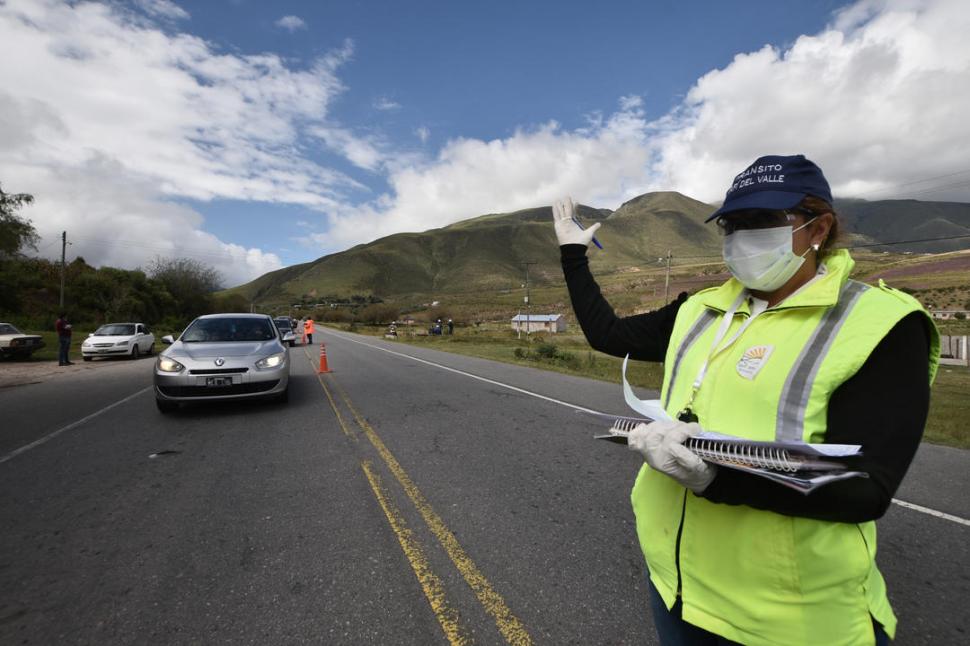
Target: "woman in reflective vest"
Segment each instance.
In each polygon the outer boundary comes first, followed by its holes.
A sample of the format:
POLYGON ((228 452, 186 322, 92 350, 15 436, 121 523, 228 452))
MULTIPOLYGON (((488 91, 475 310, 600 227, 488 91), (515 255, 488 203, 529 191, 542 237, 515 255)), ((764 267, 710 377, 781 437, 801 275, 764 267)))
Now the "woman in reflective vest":
POLYGON ((888 602, 884 581, 876 565, 876 518, 883 516, 917 449, 928 410, 929 390, 939 357, 939 338, 931 319, 916 299, 882 284, 871 286, 849 279, 854 263, 847 251, 831 249, 839 225, 827 181, 817 165, 800 156, 762 156, 736 177, 721 208, 711 216, 722 233, 724 259, 733 277, 725 283, 646 314, 619 319, 602 296, 589 271, 586 249, 598 225, 583 230, 576 226, 570 199, 554 205, 554 218, 573 309, 592 347, 611 354, 665 362, 661 402, 674 421, 639 426, 628 441, 645 459, 631 494, 639 539, 649 572, 654 620, 663 644, 884 644, 895 634, 896 618, 888 602), (751 439, 862 444, 862 455, 853 466, 871 476, 831 483, 805 495, 748 473, 711 466, 688 452, 681 443, 703 429, 751 439))

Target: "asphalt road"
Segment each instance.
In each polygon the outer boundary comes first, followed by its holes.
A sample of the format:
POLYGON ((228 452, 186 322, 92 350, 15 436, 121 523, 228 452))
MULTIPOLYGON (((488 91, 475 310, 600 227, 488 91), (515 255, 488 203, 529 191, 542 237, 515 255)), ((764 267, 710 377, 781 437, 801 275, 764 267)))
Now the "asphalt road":
MULTIPOLYGON (((317 377, 318 348, 292 348, 293 372, 290 403, 193 406, 164 417, 153 407, 150 360, 111 363, 103 368, 0 391, 0 644, 224 643, 431 644, 439 643, 656 644, 629 502, 629 491, 640 459, 616 444, 593 442, 590 421, 565 404, 618 413, 626 408, 615 385, 322 330, 332 374, 317 377)), ((970 517, 968 452, 923 445, 897 499, 958 518, 950 519, 895 504, 880 524, 879 560, 900 624, 896 644, 967 644, 970 573, 970 517)))

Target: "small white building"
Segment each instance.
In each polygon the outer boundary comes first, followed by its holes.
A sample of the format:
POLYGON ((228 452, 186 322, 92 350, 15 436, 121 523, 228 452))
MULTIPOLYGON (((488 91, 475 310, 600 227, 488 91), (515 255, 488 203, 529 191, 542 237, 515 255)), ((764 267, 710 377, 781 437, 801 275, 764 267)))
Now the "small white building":
POLYGON ((535 333, 545 332, 546 333, 554 333, 565 332, 567 327, 563 315, 559 314, 519 314, 511 319, 512 329, 518 332, 535 333))
POLYGON ((941 320, 953 320, 966 319, 970 318, 970 311, 964 310, 932 310, 931 314, 934 319, 941 320))
POLYGON ((970 352, 968 352, 968 335, 954 336, 941 335, 940 339, 941 343, 941 353, 939 361, 941 365, 957 365, 970 367, 970 352))

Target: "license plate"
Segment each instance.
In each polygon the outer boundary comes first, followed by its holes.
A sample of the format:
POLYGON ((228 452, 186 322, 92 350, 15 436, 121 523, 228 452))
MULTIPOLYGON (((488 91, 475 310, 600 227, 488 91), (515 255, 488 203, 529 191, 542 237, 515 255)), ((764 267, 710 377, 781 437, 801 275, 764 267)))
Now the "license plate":
POLYGON ((216 377, 206 377, 206 386, 211 387, 229 386, 232 385, 232 376, 218 376, 216 377))

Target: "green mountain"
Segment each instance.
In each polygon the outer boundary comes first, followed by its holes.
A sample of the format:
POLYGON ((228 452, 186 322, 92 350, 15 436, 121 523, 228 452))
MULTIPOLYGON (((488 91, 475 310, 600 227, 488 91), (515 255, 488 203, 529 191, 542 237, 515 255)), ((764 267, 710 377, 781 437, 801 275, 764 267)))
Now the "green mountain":
POLYGON ((886 243, 910 240, 932 240, 931 242, 898 244, 875 248, 879 250, 919 253, 939 253, 970 248, 970 203, 932 202, 912 200, 890 200, 876 201, 854 200, 835 200, 835 207, 847 232, 863 236, 873 243, 886 243))
MULTIPOLYGON (((523 262, 532 262, 530 278, 537 285, 561 280, 559 252, 552 223, 551 207, 541 207, 504 214, 489 214, 420 233, 396 234, 306 263, 268 273, 251 282, 229 290, 261 303, 297 302, 303 295, 375 295, 385 299, 506 288, 523 280, 523 262)), ((655 261, 669 251, 675 254, 716 254, 720 245, 716 231, 702 224, 712 207, 675 192, 645 194, 628 202, 615 211, 579 206, 579 216, 585 224, 604 223, 597 236, 607 250, 590 253, 596 271, 612 271, 655 261)))
MULTIPOLYGON (((522 282, 524 262, 530 262, 530 279, 535 286, 562 283, 558 249, 552 224, 551 207, 540 207, 502 214, 488 214, 425 232, 396 234, 309 262, 268 273, 249 283, 227 290, 264 304, 283 304, 327 296, 375 296, 390 300, 488 290, 503 290, 522 282)), ((603 225, 597 234, 606 251, 590 249, 591 266, 597 275, 656 265, 669 251, 677 259, 696 257, 701 262, 719 256, 721 242, 715 227, 703 223, 714 207, 674 192, 654 192, 634 198, 613 211, 579 206, 579 216, 586 225, 601 221, 603 225)), ((849 200, 836 202, 847 238, 856 244, 970 235, 970 204, 927 202, 908 200, 872 202, 849 200)), ((970 248, 970 237, 937 242, 887 247, 891 251, 935 252, 970 248)))

